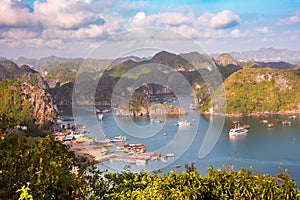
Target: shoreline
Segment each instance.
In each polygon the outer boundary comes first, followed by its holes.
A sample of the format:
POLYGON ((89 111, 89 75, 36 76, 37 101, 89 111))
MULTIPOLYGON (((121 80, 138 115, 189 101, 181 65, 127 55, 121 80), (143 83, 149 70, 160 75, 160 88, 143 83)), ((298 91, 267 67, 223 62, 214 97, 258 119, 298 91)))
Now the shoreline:
POLYGON ((242 118, 243 117, 259 117, 264 116, 281 115, 299 115, 300 113, 300 111, 288 111, 284 112, 268 113, 255 113, 245 114, 239 113, 241 114, 235 114, 231 113, 231 114, 218 113, 202 112, 197 112, 201 115, 207 116, 210 115, 217 116, 234 117, 238 117, 242 118))

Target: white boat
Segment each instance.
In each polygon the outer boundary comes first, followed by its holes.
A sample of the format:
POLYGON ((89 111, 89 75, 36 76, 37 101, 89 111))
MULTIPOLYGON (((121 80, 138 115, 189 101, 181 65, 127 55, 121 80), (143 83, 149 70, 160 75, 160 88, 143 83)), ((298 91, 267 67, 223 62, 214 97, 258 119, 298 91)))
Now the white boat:
POLYGON ((166 153, 165 157, 175 157, 175 154, 171 152, 167 152, 169 153, 166 153))
POLYGON ((97 114, 97 116, 99 121, 103 120, 103 115, 104 114, 101 113, 97 114))
POLYGON ((229 134, 229 136, 234 136, 243 135, 248 133, 248 130, 249 128, 245 126, 241 127, 240 128, 239 121, 236 122, 234 122, 235 126, 234 128, 230 129, 229 134))
POLYGON ((294 120, 297 119, 297 116, 295 115, 291 116, 289 116, 289 120, 290 119, 294 120))
POLYGON ((229 135, 232 136, 243 135, 248 133, 248 129, 242 128, 232 128, 231 130, 230 128, 229 135))
POLYGON ((290 126, 291 125, 291 121, 282 121, 282 125, 285 125, 290 126))
POLYGON ((184 121, 178 121, 177 124, 179 127, 184 127, 192 125, 190 124, 192 123, 186 120, 182 120, 184 121))
POLYGON ((124 142, 128 139, 124 136, 117 136, 113 138, 112 137, 111 142, 124 142))

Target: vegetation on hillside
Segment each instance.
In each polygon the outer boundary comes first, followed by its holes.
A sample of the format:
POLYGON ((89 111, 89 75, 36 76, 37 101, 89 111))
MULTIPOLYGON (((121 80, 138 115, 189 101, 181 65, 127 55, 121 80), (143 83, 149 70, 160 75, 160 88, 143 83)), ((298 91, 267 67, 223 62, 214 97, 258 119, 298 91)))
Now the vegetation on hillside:
MULTIPOLYGON (((228 114, 249 114, 258 113, 256 114, 267 113, 290 112, 299 111, 300 93, 299 89, 300 85, 299 78, 290 71, 266 68, 262 69, 245 68, 236 72, 226 79, 223 85, 224 85, 226 98, 226 108, 228 114)), ((211 107, 210 97, 199 110, 206 111, 211 107)), ((216 91, 215 96, 222 95, 217 93, 216 91)))
POLYGON ((21 86, 22 88, 22 83, 8 80, 0 82, 0 99, 1 97, 0 106, 0 112, 5 115, 11 118, 11 120, 15 122, 17 124, 29 125, 30 126, 34 124, 30 102, 28 101, 23 102, 22 97, 21 86))
POLYGON ((79 162, 75 155, 68 151, 68 147, 47 137, 42 139, 24 136, 20 134, 10 134, 0 141, 0 199, 18 199, 21 192, 27 189, 28 196, 31 195, 35 199, 48 199, 74 199, 79 198, 84 199, 87 194, 87 179, 83 165, 79 162))
POLYGON ((74 82, 76 77, 77 72, 73 70, 71 70, 65 67, 55 67, 46 75, 45 79, 49 84, 50 86, 55 87, 57 83, 58 84, 63 85, 63 84, 71 82, 74 82))
POLYGON ((193 165, 186 167, 186 171, 179 173, 173 170, 164 175, 159 171, 150 173, 145 171, 138 173, 134 173, 127 170, 116 173, 101 171, 92 166, 88 167, 84 162, 80 162, 73 153, 68 151, 68 146, 63 145, 60 141, 55 141, 49 137, 43 138, 34 138, 12 133, 6 136, 0 143, 0 199, 18 199, 21 195, 25 199, 38 199, 42 200, 59 199, 149 199, 253 199, 261 200, 270 199, 295 199, 300 198, 300 191, 296 189, 296 183, 290 177, 288 171, 283 172, 281 165, 276 177, 266 174, 260 174, 256 171, 242 169, 236 172, 231 166, 228 170, 224 167, 219 170, 209 167, 207 176, 201 176, 196 170, 193 165), (89 169, 87 173, 86 168, 89 169))
POLYGON ((29 85, 16 81, 8 80, 0 82, 0 99, 1 97, 0 106, 0 115, 2 115, 4 119, 9 119, 15 125, 21 125, 26 126, 30 133, 35 134, 40 134, 40 130, 48 130, 56 116, 56 112, 53 107, 50 95, 43 90, 33 86, 29 85))

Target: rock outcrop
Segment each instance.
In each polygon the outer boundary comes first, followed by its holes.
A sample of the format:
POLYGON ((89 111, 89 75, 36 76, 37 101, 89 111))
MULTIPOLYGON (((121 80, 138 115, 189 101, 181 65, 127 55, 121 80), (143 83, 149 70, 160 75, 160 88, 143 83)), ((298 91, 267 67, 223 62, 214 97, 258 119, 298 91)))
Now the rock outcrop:
POLYGON ((173 106, 161 104, 152 103, 150 107, 149 108, 141 107, 139 111, 133 111, 129 110, 128 105, 129 104, 123 104, 119 106, 116 110, 116 116, 148 116, 146 115, 152 116, 171 115, 185 115, 189 113, 183 108, 178 106, 173 106))
POLYGON ((216 63, 221 66, 235 65, 238 66, 239 64, 239 62, 233 59, 231 55, 227 53, 222 53, 224 54, 220 54, 216 60, 216 63))
POLYGON ((28 84, 23 84, 22 88, 21 89, 21 96, 23 101, 29 101, 31 105, 32 113, 32 117, 34 118, 35 122, 37 125, 41 125, 45 122, 48 121, 52 122, 56 119, 57 113, 54 107, 52 102, 52 98, 50 94, 44 90, 28 84))

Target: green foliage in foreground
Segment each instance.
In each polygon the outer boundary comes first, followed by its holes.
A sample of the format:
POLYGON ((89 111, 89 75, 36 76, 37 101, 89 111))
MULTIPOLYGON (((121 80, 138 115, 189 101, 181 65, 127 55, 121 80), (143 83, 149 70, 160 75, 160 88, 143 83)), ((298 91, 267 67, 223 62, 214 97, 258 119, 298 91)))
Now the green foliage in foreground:
POLYGON ((124 171, 120 173, 113 173, 100 171, 94 167, 88 167, 88 174, 84 164, 79 162, 75 155, 68 151, 68 147, 57 141, 53 141, 50 137, 42 138, 38 138, 28 137, 16 134, 8 134, 4 140, 0 140, 0 199, 94 199, 208 199, 300 199, 300 191, 296 189, 296 183, 290 177, 288 172, 283 172, 281 166, 276 177, 265 174, 259 174, 250 170, 243 169, 239 171, 234 171, 232 167, 227 171, 224 167, 219 171, 211 167, 209 167, 207 176, 202 176, 197 172, 193 166, 186 166, 186 171, 182 173, 175 171, 171 171, 166 174, 155 172, 151 173, 147 172, 133 173, 129 171, 124 171), (71 170, 75 168, 79 169, 75 172, 71 170))
POLYGON ((62 145, 61 143, 53 140, 49 137, 41 139, 14 134, 8 134, 4 140, 0 140, 0 199, 17 199, 19 195, 24 194, 26 192, 34 198, 32 199, 67 199, 84 198, 87 193, 87 181, 85 173, 85 169, 79 162, 75 155, 69 152, 67 146, 62 145), (75 174, 70 171, 75 168, 79 169, 75 174))
POLYGON ((239 171, 235 171, 231 168, 228 172, 225 167, 219 171, 209 166, 207 177, 203 177, 196 171, 192 167, 188 167, 186 171, 181 174, 176 171, 171 171, 167 174, 163 175, 157 174, 152 174, 145 172, 138 174, 127 172, 113 174, 111 173, 106 174, 106 178, 110 181, 112 188, 105 196, 108 199, 263 199, 295 199, 300 198, 300 194, 296 187, 295 181, 291 181, 288 173, 279 172, 280 181, 277 181, 276 178, 270 175, 263 175, 253 174, 252 170, 243 169, 239 171))

